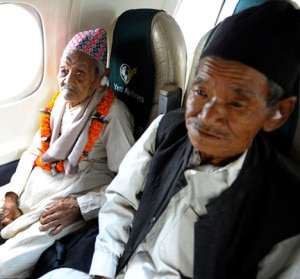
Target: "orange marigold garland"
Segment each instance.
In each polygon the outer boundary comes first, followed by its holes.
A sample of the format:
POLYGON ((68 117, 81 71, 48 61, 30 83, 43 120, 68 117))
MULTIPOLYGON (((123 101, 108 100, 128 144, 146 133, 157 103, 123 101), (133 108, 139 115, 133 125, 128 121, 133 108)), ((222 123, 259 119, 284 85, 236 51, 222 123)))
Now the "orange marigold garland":
MULTIPOLYGON (((50 171, 54 174, 57 172, 64 172, 64 167, 63 160, 61 160, 54 162, 45 163, 41 162, 41 158, 48 149, 50 145, 51 136, 50 119, 52 109, 54 105, 56 99, 60 92, 58 91, 52 98, 48 104, 45 109, 41 110, 43 114, 40 123, 41 145, 41 149, 42 155, 38 156, 34 163, 34 167, 38 166, 48 171, 50 171)), ((92 117, 92 122, 89 131, 89 139, 87 144, 83 152, 78 161, 79 164, 88 154, 91 150, 103 127, 103 125, 106 121, 105 118, 108 114, 111 105, 114 99, 114 94, 112 89, 108 88, 107 94, 100 102, 97 107, 97 111, 92 117)))

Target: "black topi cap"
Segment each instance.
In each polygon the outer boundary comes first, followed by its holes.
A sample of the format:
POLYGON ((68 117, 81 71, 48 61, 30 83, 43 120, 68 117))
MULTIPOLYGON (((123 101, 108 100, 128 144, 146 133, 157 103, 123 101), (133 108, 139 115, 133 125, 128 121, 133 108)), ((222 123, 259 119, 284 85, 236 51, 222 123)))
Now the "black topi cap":
POLYGON ((300 63, 300 11, 287 1, 270 1, 261 5, 250 8, 225 19, 217 28, 201 54, 200 58, 208 56, 216 56, 228 60, 233 60, 247 65, 259 71, 282 87, 288 95, 296 80, 299 73, 300 63))

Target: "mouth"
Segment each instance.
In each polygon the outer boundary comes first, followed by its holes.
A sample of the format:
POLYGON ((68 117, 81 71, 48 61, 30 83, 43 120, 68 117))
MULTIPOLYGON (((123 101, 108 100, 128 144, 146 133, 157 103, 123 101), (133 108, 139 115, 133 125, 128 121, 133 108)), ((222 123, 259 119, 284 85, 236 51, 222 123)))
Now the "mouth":
POLYGON ((194 131, 195 131, 202 137, 208 138, 211 139, 220 139, 220 138, 225 135, 220 131, 217 129, 213 127, 209 127, 198 121, 192 120, 190 123, 190 125, 194 131))
POLYGON ((205 130, 201 129, 195 128, 200 136, 205 138, 214 139, 220 139, 220 136, 214 134, 205 130))

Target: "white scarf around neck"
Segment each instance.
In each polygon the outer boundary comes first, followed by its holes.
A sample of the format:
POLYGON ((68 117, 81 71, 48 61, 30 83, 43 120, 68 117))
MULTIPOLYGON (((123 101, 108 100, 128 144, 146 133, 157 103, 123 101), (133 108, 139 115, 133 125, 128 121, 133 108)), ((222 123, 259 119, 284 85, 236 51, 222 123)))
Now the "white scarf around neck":
POLYGON ((50 120, 50 127, 52 132, 50 144, 49 148, 42 157, 42 162, 46 163, 60 160, 64 161, 65 174, 74 174, 78 172, 78 161, 89 139, 90 118, 94 113, 99 103, 106 94, 108 90, 101 91, 97 88, 93 94, 80 104, 80 111, 72 120, 69 127, 61 135, 61 126, 63 115, 64 115, 67 103, 61 94, 57 97, 52 110, 50 120))

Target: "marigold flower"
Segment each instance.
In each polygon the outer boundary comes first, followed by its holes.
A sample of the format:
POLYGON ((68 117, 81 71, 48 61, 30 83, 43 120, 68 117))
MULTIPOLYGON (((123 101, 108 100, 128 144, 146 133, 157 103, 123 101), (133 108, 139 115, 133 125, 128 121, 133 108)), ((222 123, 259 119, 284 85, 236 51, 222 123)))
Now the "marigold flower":
MULTIPOLYGON (((58 90, 47 105, 45 109, 41 110, 43 114, 41 118, 40 124, 41 144, 42 148, 41 149, 42 154, 37 157, 33 165, 34 167, 38 166, 50 172, 56 173, 57 172, 64 172, 64 165, 63 160, 61 160, 54 162, 45 163, 41 162, 41 158, 48 149, 50 145, 50 142, 52 131, 51 132, 50 121, 51 113, 56 99, 60 92, 58 90)), ((95 116, 92 120, 91 125, 89 131, 89 138, 88 142, 81 155, 78 161, 79 164, 83 159, 87 157, 89 152, 90 152, 100 134, 103 127, 103 123, 95 116)), ((97 107, 97 115, 104 116, 100 118, 104 118, 107 116, 112 103, 115 97, 112 89, 108 88, 107 94, 100 102, 97 107)))

